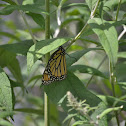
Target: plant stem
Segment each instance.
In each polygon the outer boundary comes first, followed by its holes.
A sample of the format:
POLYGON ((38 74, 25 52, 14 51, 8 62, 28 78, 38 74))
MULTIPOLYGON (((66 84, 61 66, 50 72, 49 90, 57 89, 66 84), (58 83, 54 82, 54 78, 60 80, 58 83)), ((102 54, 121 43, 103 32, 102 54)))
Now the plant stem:
MULTIPOLYGON (((78 34, 76 35, 74 39, 72 39, 69 45, 66 49, 67 50, 78 38, 79 40, 79 38, 84 31, 88 25, 88 21, 87 21, 84 26, 78 34)), ((90 19, 94 18, 94 17, 96 13, 97 8, 99 4, 100 0, 98 0, 93 10, 90 15, 90 19)))
MULTIPOLYGON (((30 34, 35 45, 36 43, 36 41, 30 27, 26 19, 23 11, 19 11, 19 12, 21 15, 23 19, 26 26, 27 27, 30 34)), ((16 0, 15 1, 18 6, 19 4, 17 0, 16 0)))
POLYGON ((68 121, 68 124, 67 122, 66 126, 70 126, 70 124, 72 119, 71 117, 68 121))
MULTIPOLYGON (((110 62, 110 82, 112 86, 112 92, 114 97, 116 97, 115 90, 115 82, 114 71, 113 73, 114 70, 112 64, 110 62)), ((121 4, 121 1, 123 0, 119 0, 119 2, 116 15, 116 22, 118 20, 118 16, 121 4)), ((116 119, 117 121, 117 125, 120 126, 118 115, 118 114, 119 113, 115 112, 116 119)), ((121 34, 118 38, 118 41, 123 35, 121 37, 121 34)))
MULTIPOLYGON (((109 64, 110 70, 110 82, 112 86, 112 93, 114 97, 116 97, 115 90, 115 79, 114 72, 114 68, 110 60, 109 62, 110 66, 109 64)), ((116 119, 117 123, 118 126, 120 126, 118 115, 118 112, 114 112, 115 114, 116 119)))
POLYGON ((116 15, 116 22, 118 20, 118 16, 120 8, 121 2, 123 0, 119 0, 119 2, 116 15))
POLYGON ((49 113, 49 99, 46 93, 44 91, 44 116, 45 126, 50 126, 49 113))
POLYGON ((82 29, 77 35, 76 37, 75 35, 75 38, 71 40, 71 42, 67 48, 66 49, 66 50, 77 40, 86 28, 88 25, 88 23, 86 23, 82 29))
MULTIPOLYGON (((98 69, 99 69, 106 59, 107 58, 107 54, 106 57, 105 55, 102 61, 101 61, 97 68, 98 69)), ((93 78, 94 76, 93 74, 86 85, 87 88, 93 78)))
POLYGON ((94 17, 96 13, 96 11, 98 7, 100 0, 98 0, 92 12, 91 13, 90 17, 91 19, 94 18, 94 17))
POLYGON ((115 83, 114 70, 113 66, 112 65, 110 61, 109 65, 110 63, 109 68, 110 66, 109 70, 110 68, 110 82, 112 86, 112 93, 114 97, 116 97, 115 92, 115 85, 114 87, 115 83))
MULTIPOLYGON (((50 8, 49 0, 45 0, 45 5, 46 11, 47 13, 48 11, 49 15, 46 15, 45 24, 45 39, 50 39, 50 8)), ((50 107, 49 103, 49 99, 45 91, 44 93, 44 116, 45 126, 50 126, 50 122, 49 117, 50 113, 49 115, 49 107, 50 107)), ((45 55, 46 63, 47 65, 50 55, 50 53, 48 53, 45 55)))

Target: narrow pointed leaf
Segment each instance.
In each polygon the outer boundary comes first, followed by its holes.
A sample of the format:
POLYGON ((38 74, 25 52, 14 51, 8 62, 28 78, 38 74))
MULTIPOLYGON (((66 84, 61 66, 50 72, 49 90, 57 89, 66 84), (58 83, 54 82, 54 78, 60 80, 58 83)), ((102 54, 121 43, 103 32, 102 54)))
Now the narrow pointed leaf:
POLYGON ((20 41, 22 42, 9 44, 0 45, 0 48, 2 48, 6 50, 7 51, 18 54, 22 55, 26 55, 29 49, 33 44, 33 41, 31 40, 27 40, 23 41, 20 41))
POLYGON ((13 109, 12 104, 12 93, 10 84, 9 80, 7 76, 4 72, 0 66, 0 106, 5 107, 3 108, 9 112, 12 111, 12 107, 13 109))
POLYGON ((86 73, 98 76, 105 78, 107 78, 103 73, 96 69, 92 67, 84 65, 74 65, 72 66, 71 66, 67 69, 70 70, 72 72, 78 71, 82 73, 86 73))
POLYGON ((34 4, 32 5, 8 5, 4 8, 0 10, 0 15, 7 15, 11 14, 14 10, 18 10, 27 11, 35 13, 40 13, 49 14, 43 10, 40 6, 34 4))
POLYGON ((8 67, 9 71, 10 70, 17 81, 22 83, 23 79, 22 81, 22 78, 21 72, 18 60, 16 58, 16 54, 10 52, 2 48, 0 48, 0 66, 3 67, 8 67))
POLYGON ((73 53, 68 56, 67 54, 66 57, 66 61, 67 67, 71 66, 71 65, 79 60, 82 56, 90 51, 97 50, 103 50, 100 48, 87 48, 89 49, 80 50, 82 51, 77 51, 73 53))
POLYGON ((88 22, 88 23, 92 28, 92 29, 97 35, 103 47, 111 62, 114 67, 117 61, 118 44, 117 33, 115 27, 106 21, 102 21, 101 19, 97 18, 92 18, 94 19, 90 19, 88 22))

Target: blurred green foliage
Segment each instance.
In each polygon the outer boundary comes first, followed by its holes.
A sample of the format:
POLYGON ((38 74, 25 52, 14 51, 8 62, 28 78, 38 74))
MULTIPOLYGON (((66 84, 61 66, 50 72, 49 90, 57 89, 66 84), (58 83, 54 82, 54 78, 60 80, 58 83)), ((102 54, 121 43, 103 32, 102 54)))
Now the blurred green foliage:
POLYGON ((69 125, 73 126, 80 125, 88 126, 95 125, 101 126, 114 125, 117 123, 112 119, 115 119, 115 111, 121 119, 120 122, 125 121, 126 101, 126 60, 126 16, 126 0, 120 0, 121 2, 117 0, 101 0, 96 11, 95 17, 91 19, 91 15, 98 0, 93 0, 77 1, 57 0, 50 0, 50 22, 51 34, 49 40, 45 40, 45 16, 49 14, 45 10, 45 0, 25 0, 19 1, 19 5, 15 0, 2 0, 0 3, 0 75, 0 125, 7 126, 37 126, 44 125, 44 103, 43 92, 45 91, 50 99, 50 126, 64 126, 69 125), (80 31, 80 36, 66 51, 70 56, 66 55, 67 73, 67 78, 62 81, 57 81, 47 86, 43 86, 40 88, 41 84, 42 74, 44 69, 45 63, 44 55, 49 52, 52 52, 60 46, 64 44, 64 48, 68 47, 70 43, 80 31), (34 37, 37 42, 38 43, 34 44, 30 31, 32 32, 34 37), (82 33, 81 30, 87 23, 87 27, 82 33), (114 88, 112 84, 111 75, 114 83, 114 88), (113 96, 113 88, 115 91, 115 96, 113 96), (29 23, 26 25, 25 19, 29 23), (112 73, 110 67, 112 64, 112 73))

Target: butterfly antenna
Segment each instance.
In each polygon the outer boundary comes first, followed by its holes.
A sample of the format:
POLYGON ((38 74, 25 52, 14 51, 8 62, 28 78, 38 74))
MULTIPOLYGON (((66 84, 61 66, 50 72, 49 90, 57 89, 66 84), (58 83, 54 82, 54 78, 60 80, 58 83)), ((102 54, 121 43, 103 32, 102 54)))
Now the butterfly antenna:
POLYGON ((74 57, 73 57, 66 53, 69 57, 73 58, 77 61, 78 60, 74 57))

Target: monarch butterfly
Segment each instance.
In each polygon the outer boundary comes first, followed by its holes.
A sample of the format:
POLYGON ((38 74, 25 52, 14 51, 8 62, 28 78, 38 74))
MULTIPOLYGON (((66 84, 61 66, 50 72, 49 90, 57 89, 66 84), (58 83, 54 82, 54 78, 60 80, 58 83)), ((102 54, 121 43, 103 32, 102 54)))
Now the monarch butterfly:
POLYGON ((67 72, 66 67, 65 51, 65 50, 61 45, 51 56, 48 62, 42 77, 42 83, 43 85, 47 85, 53 82, 54 81, 59 81, 65 79, 66 77, 67 72))

